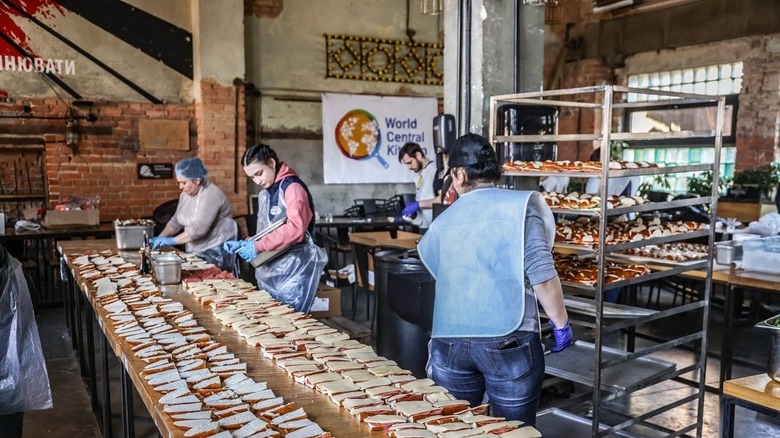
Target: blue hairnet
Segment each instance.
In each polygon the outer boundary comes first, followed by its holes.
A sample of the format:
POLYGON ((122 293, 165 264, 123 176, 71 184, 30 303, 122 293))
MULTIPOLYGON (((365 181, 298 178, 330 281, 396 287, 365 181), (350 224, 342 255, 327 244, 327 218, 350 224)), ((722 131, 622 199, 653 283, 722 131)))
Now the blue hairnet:
POLYGON ((192 180, 197 179, 203 179, 207 176, 207 171, 201 159, 199 158, 185 158, 176 163, 175 168, 176 174, 192 180))

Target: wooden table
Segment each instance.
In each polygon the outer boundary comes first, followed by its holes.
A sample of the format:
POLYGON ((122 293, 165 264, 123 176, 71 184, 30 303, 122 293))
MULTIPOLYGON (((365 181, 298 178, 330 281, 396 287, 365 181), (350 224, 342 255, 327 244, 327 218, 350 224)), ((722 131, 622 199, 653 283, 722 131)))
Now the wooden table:
MULTIPOLYGON (((246 374, 258 381, 265 381, 276 394, 304 409, 310 419, 340 438, 369 437, 384 437, 382 432, 369 432, 367 427, 356 420, 345 410, 335 405, 324 395, 303 385, 297 384, 281 369, 275 366, 273 362, 263 357, 258 348, 250 346, 233 330, 226 327, 195 299, 180 286, 163 286, 163 295, 182 303, 184 307, 192 312, 200 325, 206 328, 214 340, 221 343, 248 365, 246 374)), ((133 424, 132 387, 137 391, 163 437, 182 437, 184 432, 174 426, 169 416, 163 413, 163 408, 158 402, 161 395, 155 391, 141 378, 140 373, 145 364, 132 354, 130 345, 115 334, 107 314, 94 300, 94 290, 75 275, 71 267, 70 276, 73 280, 74 296, 75 309, 79 310, 79 302, 83 299, 87 304, 87 320, 93 314, 105 337, 105 342, 120 360, 125 370, 122 377, 123 391, 123 425, 125 436, 134 436, 133 424)), ((115 240, 100 240, 87 242, 79 241, 59 242, 59 249, 62 254, 76 253, 91 249, 101 250, 108 249, 116 250, 115 240)), ((96 392, 94 374, 94 341, 89 339, 92 321, 84 321, 88 325, 86 345, 79 339, 80 363, 86 362, 92 375, 86 380, 94 386, 89 390, 96 392), (81 360, 81 350, 86 349, 87 356, 81 360)), ((110 418, 110 392, 104 384, 103 418, 110 418)), ((110 421, 104 421, 104 436, 112 436, 105 432, 106 424, 110 425, 110 421)), ((78 332, 80 337, 81 329, 78 321, 78 332)), ((107 358, 103 358, 103 364, 107 364, 107 358)))
MULTIPOLYGON (((722 327, 720 377, 720 389, 722 393, 724 382, 732 378, 733 356, 733 338, 732 334, 736 312, 735 291, 737 287, 761 290, 768 293, 780 293, 780 275, 771 274, 737 269, 732 266, 720 265, 713 261, 712 282, 725 285, 724 310, 724 319, 722 327)), ((680 276, 688 278, 706 281, 707 272, 703 270, 685 271, 680 276)), ((650 267, 654 270, 669 269, 659 265, 650 267)))
POLYGON ((758 374, 724 382, 723 391, 720 401, 721 405, 721 436, 729 438, 733 436, 733 422, 735 406, 740 406, 780 419, 780 384, 769 378, 767 374, 758 374))

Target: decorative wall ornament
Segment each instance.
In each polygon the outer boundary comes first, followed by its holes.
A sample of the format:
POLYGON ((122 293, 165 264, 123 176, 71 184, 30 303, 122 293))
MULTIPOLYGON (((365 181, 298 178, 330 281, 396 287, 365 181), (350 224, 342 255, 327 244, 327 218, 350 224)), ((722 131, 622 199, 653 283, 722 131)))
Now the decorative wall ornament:
POLYGON ((409 83, 427 85, 443 85, 443 44, 428 43, 355 36, 325 34, 327 67, 326 78, 409 83))

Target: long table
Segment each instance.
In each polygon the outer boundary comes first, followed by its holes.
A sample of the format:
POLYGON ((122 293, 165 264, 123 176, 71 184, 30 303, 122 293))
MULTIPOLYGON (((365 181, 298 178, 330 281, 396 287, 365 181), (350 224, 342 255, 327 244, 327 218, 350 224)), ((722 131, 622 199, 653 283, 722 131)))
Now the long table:
MULTIPOLYGON (((384 437, 382 432, 370 432, 367 427, 351 417, 347 411, 333 404, 328 397, 302 385, 297 384, 282 370, 261 355, 259 348, 250 346, 234 331, 227 328, 181 286, 163 286, 163 295, 182 303, 187 310, 191 311, 200 325, 206 328, 213 339, 224 345, 247 365, 246 375, 258 381, 266 381, 269 388, 287 401, 294 401, 299 407, 303 407, 310 419, 340 438, 369 437, 384 437)), ((107 313, 94 299, 94 288, 84 283, 70 265, 69 275, 72 294, 68 312, 80 316, 82 304, 85 311, 86 339, 81 339, 81 318, 75 321, 78 354, 82 370, 88 369, 90 374, 85 377, 91 393, 96 396, 94 340, 91 336, 93 323, 98 323, 108 348, 104 348, 103 366, 107 367, 107 350, 112 351, 120 361, 124 369, 121 377, 123 406, 123 430, 125 436, 134 436, 132 393, 133 389, 137 391, 163 437, 182 437, 184 432, 174 426, 169 416, 163 413, 162 407, 158 402, 161 395, 155 391, 142 379, 140 373, 145 364, 132 354, 130 344, 116 334, 107 313)), ((109 249, 116 250, 115 242, 111 240, 92 241, 65 241, 58 244, 59 253, 64 255, 83 252, 90 249, 100 250, 109 249)), ((110 391, 107 384, 108 379, 104 378, 102 411, 104 436, 111 436, 110 423, 110 391)))
POLYGON ((115 232, 113 223, 102 223, 95 226, 75 226, 43 228, 35 231, 18 231, 11 227, 5 227, 5 235, 0 235, 0 243, 6 242, 28 240, 59 239, 82 238, 86 237, 105 238, 112 237, 115 232))
MULTIPOLYGON (((780 293, 780 275, 743 270, 730 266, 714 264, 712 271, 712 282, 725 285, 724 310, 724 320, 722 328, 722 334, 720 376, 720 388, 722 392, 724 382, 732 378, 733 356, 733 338, 732 334, 736 312, 735 289, 739 287, 759 290, 769 293, 780 293)), ((706 280, 707 273, 703 271, 689 271, 681 274, 685 277, 701 280, 706 280)))

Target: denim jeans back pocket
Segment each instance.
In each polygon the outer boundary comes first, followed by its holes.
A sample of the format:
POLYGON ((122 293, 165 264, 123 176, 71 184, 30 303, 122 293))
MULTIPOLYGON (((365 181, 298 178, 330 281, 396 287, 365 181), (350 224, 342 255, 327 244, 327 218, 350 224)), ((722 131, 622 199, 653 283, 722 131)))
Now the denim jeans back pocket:
POLYGON ((440 338, 432 338, 430 344, 429 351, 430 355, 429 362, 438 366, 448 368, 450 365, 450 354, 452 349, 453 343, 440 338))
POLYGON ((513 380, 521 378, 528 374, 533 368, 533 358, 530 343, 526 342, 517 347, 503 350, 491 349, 486 349, 485 353, 493 366, 495 374, 507 379, 513 380))

